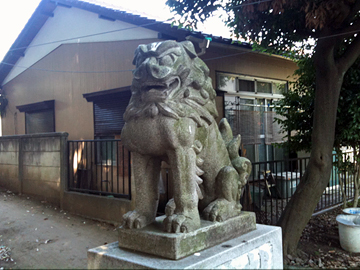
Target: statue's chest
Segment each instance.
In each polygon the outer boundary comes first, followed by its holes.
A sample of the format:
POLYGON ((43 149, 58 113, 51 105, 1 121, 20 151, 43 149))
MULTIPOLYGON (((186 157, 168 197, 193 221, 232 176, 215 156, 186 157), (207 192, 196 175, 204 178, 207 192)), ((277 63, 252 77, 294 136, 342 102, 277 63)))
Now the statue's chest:
POLYGON ((126 123, 122 132, 121 138, 125 146, 131 151, 138 152, 147 155, 159 155, 157 156, 165 155, 167 151, 175 149, 179 147, 184 147, 192 145, 195 137, 196 129, 195 123, 192 120, 184 118, 178 120, 163 116, 159 116, 154 118, 148 117, 134 119, 126 123))

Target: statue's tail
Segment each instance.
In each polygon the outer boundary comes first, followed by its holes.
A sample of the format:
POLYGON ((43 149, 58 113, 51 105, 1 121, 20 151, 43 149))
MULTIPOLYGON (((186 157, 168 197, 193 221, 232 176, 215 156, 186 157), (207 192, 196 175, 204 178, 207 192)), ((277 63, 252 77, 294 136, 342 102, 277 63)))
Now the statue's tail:
POLYGON ((219 124, 219 129, 226 146, 232 164, 238 173, 240 177, 239 178, 240 181, 239 190, 240 191, 247 181, 251 173, 252 167, 250 160, 244 157, 239 157, 239 150, 241 142, 241 134, 234 137, 230 126, 226 118, 223 118, 219 124))

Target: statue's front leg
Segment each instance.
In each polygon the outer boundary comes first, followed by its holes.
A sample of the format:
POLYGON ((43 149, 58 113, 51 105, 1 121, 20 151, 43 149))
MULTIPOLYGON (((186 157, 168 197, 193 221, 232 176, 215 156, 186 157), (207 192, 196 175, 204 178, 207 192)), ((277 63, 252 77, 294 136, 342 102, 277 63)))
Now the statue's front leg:
POLYGON ((135 182, 135 209, 126 213, 123 217, 125 228, 141 228, 151 223, 155 220, 158 205, 159 197, 158 183, 159 183, 161 164, 161 160, 153 157, 142 155, 133 151, 132 154, 133 170, 135 182))
POLYGON ((175 209, 174 213, 169 214, 164 221, 164 227, 166 231, 178 233, 179 232, 188 232, 196 230, 200 227, 200 218, 198 208, 199 194, 200 190, 198 186, 199 184, 196 180, 196 152, 191 148, 183 148, 181 147, 172 151, 168 151, 168 157, 172 169, 173 175, 174 195, 175 209))

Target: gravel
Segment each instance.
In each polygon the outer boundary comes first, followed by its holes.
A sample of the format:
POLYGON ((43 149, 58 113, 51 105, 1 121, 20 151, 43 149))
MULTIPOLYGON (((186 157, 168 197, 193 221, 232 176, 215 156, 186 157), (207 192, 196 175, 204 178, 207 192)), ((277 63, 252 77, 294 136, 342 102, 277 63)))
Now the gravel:
POLYGON ((346 251, 341 248, 339 240, 338 227, 336 220, 336 216, 342 213, 342 208, 338 206, 338 208, 317 216, 313 216, 304 230, 299 243, 297 256, 292 256, 290 255, 286 258, 285 263, 290 268, 314 268, 335 269, 340 268, 345 269, 360 268, 360 253, 351 253, 346 251))

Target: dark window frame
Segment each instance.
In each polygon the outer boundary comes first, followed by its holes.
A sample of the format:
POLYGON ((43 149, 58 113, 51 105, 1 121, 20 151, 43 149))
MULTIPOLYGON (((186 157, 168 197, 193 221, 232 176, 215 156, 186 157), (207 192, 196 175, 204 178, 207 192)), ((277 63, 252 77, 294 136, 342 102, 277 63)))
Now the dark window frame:
POLYGON ((52 113, 52 122, 51 131, 45 132, 48 133, 55 132, 55 126, 56 128, 55 119, 55 100, 49 100, 45 101, 34 103, 17 106, 16 107, 20 112, 24 112, 25 114, 25 134, 33 134, 37 132, 29 133, 29 131, 27 125, 28 120, 28 115, 33 113, 50 112, 52 113))
POLYGON ((95 145, 96 163, 98 165, 106 166, 111 164, 116 166, 117 158, 117 151, 116 147, 118 147, 117 138, 121 133, 122 125, 124 124, 123 115, 127 106, 124 101, 129 101, 131 97, 131 86, 124 87, 83 94, 83 97, 89 102, 93 102, 93 116, 94 138, 97 141, 95 145), (114 117, 109 117, 106 113, 116 112, 114 117), (110 127, 102 127, 100 123, 106 123, 110 125, 110 127), (106 109, 106 105, 110 105, 109 112, 103 111, 106 109), (102 113, 97 117, 96 112, 102 113), (120 98, 120 102, 116 103, 120 98), (103 142, 99 141, 103 139, 103 142))
POLYGON ((98 137, 117 136, 121 134, 121 130, 124 123, 123 114, 130 99, 131 95, 130 86, 125 87, 83 94, 83 97, 89 102, 93 102, 93 116, 94 138, 98 137), (115 112, 114 117, 110 117, 105 114, 115 112), (103 109, 109 104, 109 112, 103 109), (109 126, 102 126, 103 122, 109 124, 109 126), (115 104, 117 99, 123 101, 115 104), (101 115, 96 115, 97 111, 101 115), (118 108, 115 106, 119 106, 118 108))

